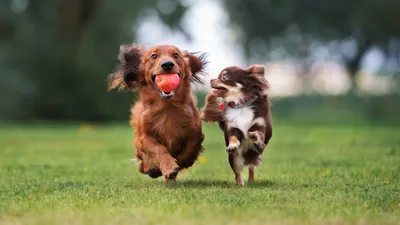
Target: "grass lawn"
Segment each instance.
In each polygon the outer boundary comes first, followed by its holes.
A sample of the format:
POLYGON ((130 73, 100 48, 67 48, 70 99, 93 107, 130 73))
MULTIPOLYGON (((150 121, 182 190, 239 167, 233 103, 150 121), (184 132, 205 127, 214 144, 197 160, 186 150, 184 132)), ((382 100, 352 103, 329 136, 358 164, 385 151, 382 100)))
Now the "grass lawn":
POLYGON ((127 125, 105 125, 93 127, 74 125, 2 125, 0 129, 0 224, 214 224, 400 224, 400 127, 381 124, 368 125, 360 123, 354 124, 315 124, 274 120, 274 137, 263 156, 263 163, 256 173, 258 180, 255 184, 239 187, 234 184, 234 176, 229 166, 223 144, 222 133, 215 125, 204 125, 206 138, 204 145, 206 149, 201 158, 192 168, 180 174, 176 184, 164 184, 161 179, 154 180, 140 174, 130 160, 133 156, 132 131, 127 125))

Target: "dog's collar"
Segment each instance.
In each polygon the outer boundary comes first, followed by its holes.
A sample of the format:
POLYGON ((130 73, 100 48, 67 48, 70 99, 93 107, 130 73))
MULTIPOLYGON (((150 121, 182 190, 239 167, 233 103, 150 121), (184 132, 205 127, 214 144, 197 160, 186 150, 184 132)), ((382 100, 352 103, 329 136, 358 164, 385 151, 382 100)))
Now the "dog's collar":
MULTIPOLYGON (((227 102, 228 103, 223 103, 224 107, 226 105, 232 108, 237 109, 249 106, 257 99, 257 96, 253 97, 242 97, 235 101, 227 102)), ((225 108, 220 106, 220 108, 224 108, 222 110, 225 108)))

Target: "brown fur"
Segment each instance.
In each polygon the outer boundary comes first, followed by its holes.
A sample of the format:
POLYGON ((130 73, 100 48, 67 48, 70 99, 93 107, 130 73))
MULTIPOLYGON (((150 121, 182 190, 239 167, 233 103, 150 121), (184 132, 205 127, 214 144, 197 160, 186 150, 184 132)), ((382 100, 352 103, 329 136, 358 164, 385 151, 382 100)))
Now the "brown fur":
POLYGON ((243 166, 249 166, 249 181, 255 181, 254 169, 260 162, 262 153, 272 136, 270 104, 267 92, 269 86, 264 77, 265 70, 263 66, 259 65, 253 65, 246 69, 238 67, 228 67, 222 70, 218 78, 211 80, 211 86, 215 89, 207 95, 206 102, 201 115, 202 119, 207 122, 218 122, 220 127, 224 132, 226 146, 226 150, 229 154, 229 162, 235 174, 235 179, 237 184, 243 185, 243 179, 241 173, 243 166), (252 124, 244 131, 237 127, 234 121, 231 120, 232 115, 235 115, 235 103, 249 102, 247 106, 241 104, 240 108, 245 108, 252 113, 252 118, 235 118, 235 120, 243 120, 248 119, 252 124), (223 111, 219 107, 220 102, 225 102, 226 107, 223 111))
POLYGON ((199 112, 195 105, 195 100, 191 94, 191 81, 202 82, 198 74, 202 72, 205 65, 204 55, 196 56, 173 46, 168 45, 156 46, 146 51, 143 46, 135 45, 123 45, 120 49, 120 59, 122 64, 114 73, 109 76, 109 89, 120 88, 139 92, 140 98, 132 108, 130 122, 134 130, 134 144, 136 148, 136 156, 140 162, 139 171, 154 178, 162 175, 168 180, 174 180, 179 170, 192 166, 202 150, 201 144, 204 138, 199 112), (168 99, 162 98, 160 92, 154 84, 154 74, 177 73, 180 77, 180 83, 172 98, 168 99), (164 71, 161 65, 168 60, 172 61, 175 65, 171 71, 164 71), (157 58, 152 58, 154 53, 157 58))

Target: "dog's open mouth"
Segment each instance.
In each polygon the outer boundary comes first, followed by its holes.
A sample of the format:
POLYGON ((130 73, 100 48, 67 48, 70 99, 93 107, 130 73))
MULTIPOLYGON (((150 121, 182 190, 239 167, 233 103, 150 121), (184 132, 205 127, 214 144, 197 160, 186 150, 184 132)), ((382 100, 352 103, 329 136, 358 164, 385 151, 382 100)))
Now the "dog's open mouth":
POLYGON ((164 92, 160 90, 159 89, 160 93, 160 96, 165 99, 169 99, 172 98, 175 93, 175 91, 168 92, 164 92))
POLYGON ((227 91, 229 91, 225 88, 220 86, 215 86, 217 87, 213 87, 214 91, 213 90, 214 94, 220 95, 227 91))
POLYGON ((169 99, 173 97, 175 93, 175 91, 178 87, 180 82, 180 76, 177 72, 176 74, 165 74, 153 75, 152 79, 155 87, 159 92, 160 97, 164 99, 169 99))

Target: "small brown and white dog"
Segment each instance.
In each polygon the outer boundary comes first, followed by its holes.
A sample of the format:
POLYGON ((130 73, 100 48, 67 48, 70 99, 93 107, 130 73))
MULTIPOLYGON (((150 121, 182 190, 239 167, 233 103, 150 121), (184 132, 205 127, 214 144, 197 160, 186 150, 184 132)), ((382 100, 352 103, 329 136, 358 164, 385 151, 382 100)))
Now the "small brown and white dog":
POLYGON ((245 166, 249 166, 249 182, 255 181, 254 169, 259 165, 263 151, 272 136, 270 105, 267 91, 269 87, 268 83, 264 76, 265 72, 265 67, 261 65, 253 65, 246 69, 234 66, 223 69, 218 78, 211 80, 211 86, 214 90, 207 95, 206 102, 201 115, 202 119, 207 122, 218 122, 220 127, 224 131, 226 146, 226 150, 229 154, 229 162, 235 174, 236 184, 245 185, 241 173, 245 166))

